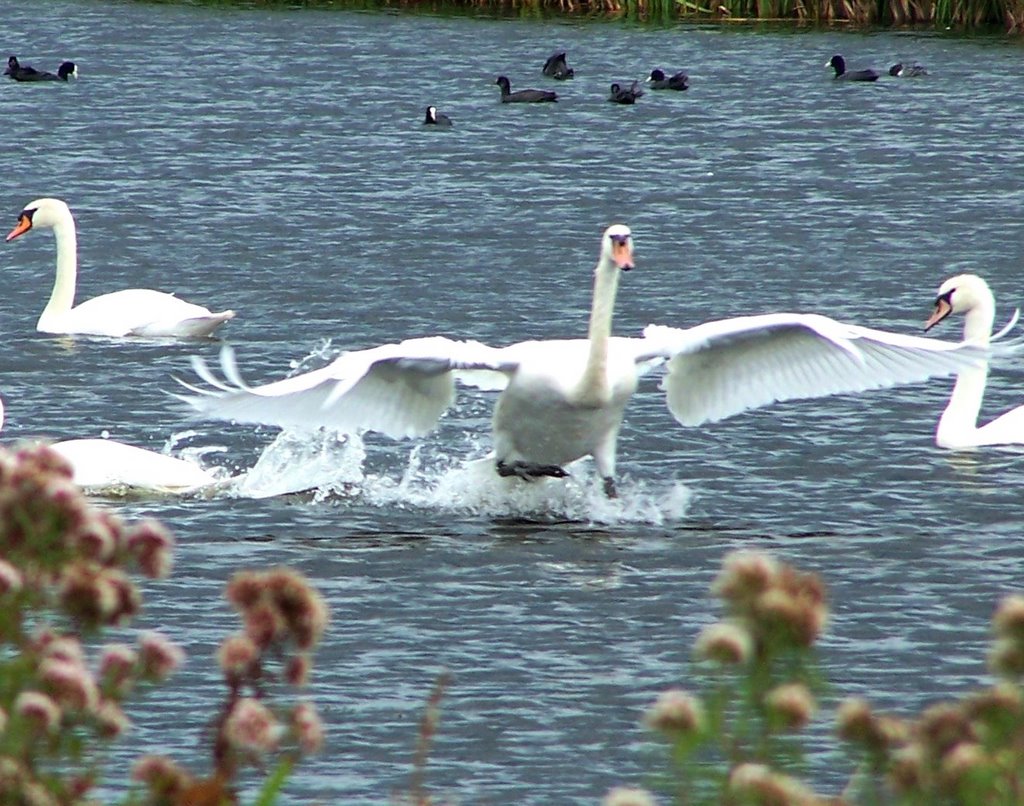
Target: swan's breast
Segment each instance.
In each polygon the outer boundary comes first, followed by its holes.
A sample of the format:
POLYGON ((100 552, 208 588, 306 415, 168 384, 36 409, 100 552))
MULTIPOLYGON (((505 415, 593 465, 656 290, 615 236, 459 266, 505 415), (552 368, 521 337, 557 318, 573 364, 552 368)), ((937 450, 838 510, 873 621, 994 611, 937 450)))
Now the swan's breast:
POLYGON ((574 342, 544 342, 530 361, 521 359, 520 366, 496 404, 493 423, 496 454, 503 459, 517 458, 533 462, 562 465, 592 453, 620 424, 625 406, 636 387, 636 374, 632 357, 616 352, 609 355, 604 389, 596 396, 592 390, 582 393, 590 344, 584 340, 574 342))

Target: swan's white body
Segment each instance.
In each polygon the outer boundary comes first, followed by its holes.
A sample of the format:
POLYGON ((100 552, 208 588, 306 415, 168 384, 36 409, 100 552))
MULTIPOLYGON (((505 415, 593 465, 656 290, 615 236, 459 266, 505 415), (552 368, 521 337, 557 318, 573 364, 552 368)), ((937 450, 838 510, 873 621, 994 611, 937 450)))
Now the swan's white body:
POLYGON ((73 468, 73 482, 86 489, 105 489, 118 488, 167 493, 193 492, 219 482, 202 468, 186 460, 108 439, 92 438, 70 440, 54 443, 50 447, 65 458, 73 468))
MULTIPOLYGON (((127 489, 135 491, 166 493, 190 493, 221 482, 204 469, 188 461, 108 439, 76 439, 54 443, 49 446, 71 465, 74 482, 82 488, 93 490, 127 489)), ((4 412, 3 403, 0 399, 0 430, 3 426, 4 412)))
MULTIPOLYGON (((1024 444, 1024 405, 1014 408, 981 427, 977 423, 987 381, 988 367, 986 362, 965 368, 959 372, 948 404, 940 418, 936 432, 936 443, 940 448, 963 449, 991 445, 1024 444)), ((995 313, 995 301, 988 284, 976 275, 964 274, 946 280, 939 289, 934 312, 926 324, 927 330, 951 314, 965 314, 964 340, 988 346, 991 336, 995 313)))
POLYGON ((982 365, 987 354, 984 346, 946 342, 847 325, 822 316, 782 313, 714 321, 686 329, 650 326, 641 338, 611 338, 612 311, 620 270, 632 266, 630 229, 617 224, 606 231, 597 268, 588 339, 525 342, 501 348, 431 336, 349 353, 324 368, 259 387, 248 387, 241 379, 229 347, 221 351, 221 362, 228 383, 217 379, 199 359, 193 362, 202 378, 217 388, 186 399, 199 412, 224 419, 290 426, 326 426, 345 431, 375 430, 397 438, 421 435, 431 430, 454 399, 454 380, 484 389, 503 389, 493 415, 494 458, 501 475, 558 476, 560 466, 590 454, 609 494, 614 494, 616 442, 625 407, 643 372, 659 364, 668 364, 663 384, 670 410, 681 424, 694 426, 777 401, 857 391, 918 381, 982 365))
POLYGON ((93 335, 113 337, 134 336, 188 338, 205 337, 235 316, 231 310, 215 313, 204 307, 187 302, 170 294, 146 289, 129 289, 100 296, 74 306, 77 275, 77 247, 75 222, 68 206, 59 199, 43 198, 32 202, 23 209, 17 225, 5 239, 11 241, 35 227, 49 227, 53 229, 57 249, 55 283, 49 300, 37 323, 37 331, 49 333, 93 335))

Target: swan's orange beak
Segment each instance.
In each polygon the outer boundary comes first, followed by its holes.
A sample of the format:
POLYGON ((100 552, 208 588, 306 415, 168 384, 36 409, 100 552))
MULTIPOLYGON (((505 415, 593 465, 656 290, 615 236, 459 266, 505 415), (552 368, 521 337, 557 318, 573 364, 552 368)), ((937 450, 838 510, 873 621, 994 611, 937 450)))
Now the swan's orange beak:
POLYGON ((13 240, 31 229, 32 223, 31 217, 23 213, 19 217, 17 226, 7 235, 5 241, 9 242, 13 240))
POLYGON ((627 271, 631 270, 634 266, 631 240, 627 238, 622 240, 612 239, 612 256, 617 266, 620 270, 627 271))
POLYGON ((945 298, 940 298, 936 300, 934 309, 931 315, 926 322, 924 327, 925 333, 948 316, 952 311, 952 306, 945 298))

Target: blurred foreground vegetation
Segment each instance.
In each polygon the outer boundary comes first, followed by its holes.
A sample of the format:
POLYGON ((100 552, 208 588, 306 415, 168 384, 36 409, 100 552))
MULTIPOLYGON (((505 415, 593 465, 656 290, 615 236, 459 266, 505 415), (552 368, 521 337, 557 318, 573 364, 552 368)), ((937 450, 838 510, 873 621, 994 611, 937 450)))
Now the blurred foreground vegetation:
MULTIPOLYGON (((602 806, 864 806, 871 804, 992 806, 1024 804, 1024 594, 1004 595, 993 612, 988 681, 960 697, 930 704, 916 715, 881 714, 865 698, 831 693, 815 648, 830 619, 824 580, 761 552, 736 550, 726 555, 712 589, 722 613, 694 639, 694 663, 681 686, 662 691, 643 718, 668 753, 662 769, 637 786, 614 786, 602 800, 602 806), (819 740, 809 729, 831 724, 833 773, 844 781, 839 793, 820 794, 812 781, 811 749, 819 740)), ((126 524, 117 514, 93 505, 72 482, 71 466, 46 446, 26 446, 0 451, 0 804, 27 806, 96 806, 111 745, 131 734, 125 703, 167 680, 184 658, 184 651, 158 632, 141 632, 134 644, 108 641, 111 633, 129 628, 142 608, 142 595, 132 576, 163 579, 172 573, 173 536, 157 521, 126 524)), ((181 728, 198 734, 199 761, 187 766, 169 756, 138 753, 125 806, 271 806, 283 794, 295 765, 323 748, 326 732, 308 692, 314 651, 328 624, 328 605, 303 575, 286 568, 236 571, 224 594, 240 618, 242 629, 224 638, 215 655, 220 674, 209 677, 223 704, 181 728), (252 801, 238 794, 245 785, 259 790, 252 801)), ((396 806, 447 804, 429 790, 428 763, 446 689, 458 681, 441 674, 420 723, 409 786, 389 799, 396 806)))

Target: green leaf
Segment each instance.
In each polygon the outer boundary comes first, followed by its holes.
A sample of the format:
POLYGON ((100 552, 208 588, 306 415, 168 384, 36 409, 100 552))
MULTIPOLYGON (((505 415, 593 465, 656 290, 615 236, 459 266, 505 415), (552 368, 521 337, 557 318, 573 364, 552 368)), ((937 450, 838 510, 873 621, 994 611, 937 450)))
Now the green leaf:
POLYGON ((291 772, 294 766, 294 760, 289 756, 284 756, 265 782, 253 806, 272 806, 291 772))

